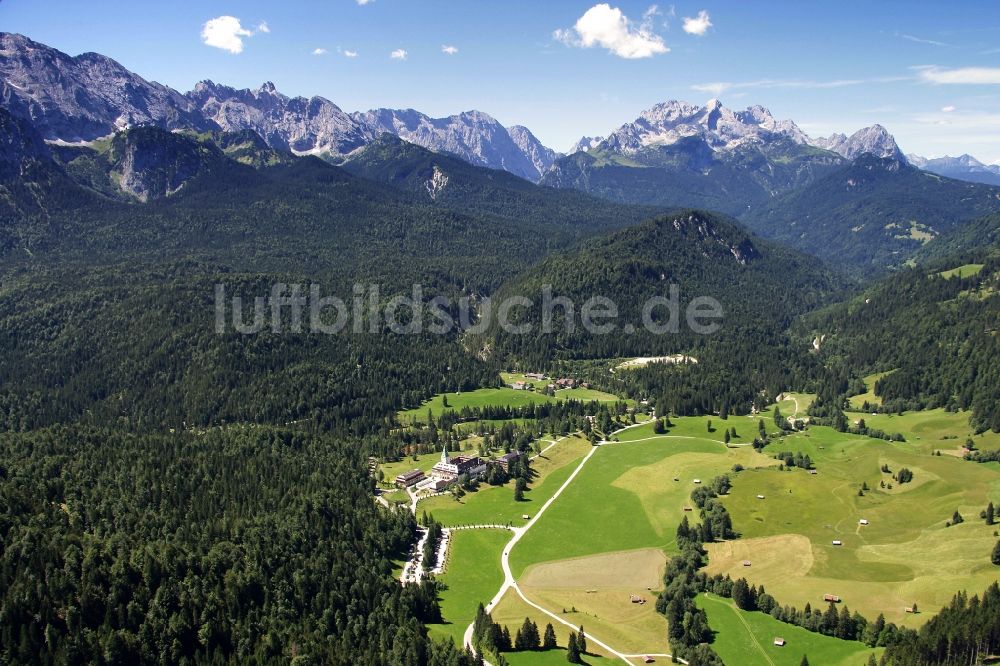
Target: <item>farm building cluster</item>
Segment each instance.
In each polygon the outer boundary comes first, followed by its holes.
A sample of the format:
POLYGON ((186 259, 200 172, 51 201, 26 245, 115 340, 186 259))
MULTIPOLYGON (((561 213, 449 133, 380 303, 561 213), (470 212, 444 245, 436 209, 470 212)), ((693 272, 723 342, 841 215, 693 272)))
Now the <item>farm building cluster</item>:
MULTIPOLYGON (((534 390, 536 386, 534 382, 545 381, 550 378, 541 373, 534 373, 530 372, 524 374, 525 380, 513 381, 509 386, 515 390, 534 390)), ((557 378, 549 382, 545 388, 553 390, 557 390, 578 388, 590 388, 590 384, 581 382, 574 378, 557 378)))

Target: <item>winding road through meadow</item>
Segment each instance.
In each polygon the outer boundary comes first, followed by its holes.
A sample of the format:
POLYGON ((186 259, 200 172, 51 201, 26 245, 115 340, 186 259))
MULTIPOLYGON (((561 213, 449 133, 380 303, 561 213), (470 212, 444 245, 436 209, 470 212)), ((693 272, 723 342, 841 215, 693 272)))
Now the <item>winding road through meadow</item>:
MULTIPOLYGON (((519 587, 510 567, 509 558, 514 547, 574 480, 583 468, 602 446, 613 443, 605 440, 593 446, 561 486, 542 506, 524 526, 510 528, 513 533, 511 538, 504 547, 501 557, 501 565, 504 576, 504 581, 499 590, 485 607, 486 612, 491 612, 509 590, 514 590, 525 603, 550 618, 576 631, 577 627, 557 614, 530 600, 519 587)), ((631 664, 630 658, 639 658, 647 656, 671 658, 670 653, 631 655, 617 650, 588 632, 587 637, 588 641, 626 663, 631 664)), ((471 649, 476 650, 472 643, 474 625, 470 623, 464 634, 463 644, 471 649)), ((647 424, 643 422, 627 426, 612 433, 613 436, 630 429, 647 424)), ((567 437, 563 437, 551 443, 547 450, 567 437)), ((662 435, 657 438, 670 438, 662 435)), ((680 659, 680 663, 688 663, 680 659)))

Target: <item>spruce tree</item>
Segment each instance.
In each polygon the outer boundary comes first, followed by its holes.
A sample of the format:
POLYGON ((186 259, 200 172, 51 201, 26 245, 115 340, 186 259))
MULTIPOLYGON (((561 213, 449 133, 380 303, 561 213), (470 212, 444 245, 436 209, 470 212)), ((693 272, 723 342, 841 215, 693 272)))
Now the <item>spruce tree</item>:
POLYGON ((574 632, 570 632, 567 648, 566 658, 569 663, 577 664, 582 663, 577 642, 576 634, 574 632))
POLYGON ((994 565, 1000 565, 1000 541, 998 541, 994 548, 992 553, 991 560, 994 565))
POLYGON ((553 625, 550 623, 546 625, 543 638, 542 647, 545 650, 555 649, 558 647, 553 625))

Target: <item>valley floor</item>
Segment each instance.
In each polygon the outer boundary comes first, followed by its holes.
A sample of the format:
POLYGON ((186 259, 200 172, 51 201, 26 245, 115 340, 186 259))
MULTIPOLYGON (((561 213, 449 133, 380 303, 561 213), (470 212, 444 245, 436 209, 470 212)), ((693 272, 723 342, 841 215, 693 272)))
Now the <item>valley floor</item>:
MULTIPOLYGON (((772 412, 724 420, 701 417, 675 418, 667 433, 655 435, 651 422, 624 428, 595 447, 581 437, 550 439, 544 454, 535 460, 537 476, 524 502, 514 502, 510 487, 487 487, 456 500, 448 494, 420 501, 418 510, 427 510, 445 525, 510 524, 514 530, 457 530, 442 581, 448 585, 441 598, 447 624, 432 627, 434 634, 467 641, 477 604, 492 601, 491 615, 514 633, 527 616, 542 628, 552 622, 562 646, 571 628, 585 627, 596 664, 607 658, 639 663, 637 656, 668 654, 667 624, 654 607, 667 559, 676 551, 675 528, 685 516, 696 522, 689 495, 699 483, 727 473, 733 481, 732 492, 723 498, 741 538, 709 545, 708 572, 727 574, 763 586, 783 605, 824 607, 823 595, 836 593, 847 606, 873 620, 880 613, 897 625, 920 626, 960 589, 978 594, 999 576, 989 559, 998 528, 985 525, 978 515, 989 501, 1000 502, 1000 465, 971 463, 954 454, 965 440, 967 415, 935 411, 866 417, 871 426, 902 433, 908 441, 900 443, 841 433, 817 426, 776 438, 761 453, 749 446, 762 420, 772 436, 776 434, 772 412), (782 450, 810 455, 815 470, 786 468, 773 456, 782 450), (893 473, 903 468, 913 471, 913 481, 893 484, 893 473), (963 524, 945 527, 956 509, 967 519, 963 524), (737 431, 727 446, 718 428, 737 431), (918 614, 903 610, 916 605, 918 614)), ((815 664, 860 664, 872 650, 866 646, 812 633, 761 614, 737 610, 730 600, 702 595, 697 602, 707 613, 716 637, 713 647, 728 663, 797 664, 805 653, 815 664), (787 640, 784 649, 772 645, 777 634, 787 640)), ((784 416, 803 415, 812 396, 787 393, 779 406, 784 416)), ((509 663, 555 663, 565 655, 557 653, 509 654, 509 663)), ((979 436, 981 448, 996 447, 995 434, 979 436)))

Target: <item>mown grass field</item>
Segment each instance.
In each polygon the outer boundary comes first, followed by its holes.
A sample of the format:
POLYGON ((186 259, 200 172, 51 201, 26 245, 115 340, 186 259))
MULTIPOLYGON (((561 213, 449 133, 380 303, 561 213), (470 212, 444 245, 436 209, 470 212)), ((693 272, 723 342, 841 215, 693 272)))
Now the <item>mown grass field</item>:
POLYGON ((709 546, 709 572, 747 577, 753 583, 762 584, 783 604, 821 603, 824 593, 837 594, 852 609, 874 619, 880 612, 896 624, 919 625, 961 589, 979 593, 1000 574, 989 559, 998 526, 986 526, 978 516, 990 500, 1000 504, 1000 477, 992 467, 971 463, 949 456, 932 456, 907 443, 894 443, 838 433, 829 428, 815 427, 771 444, 764 452, 797 451, 810 455, 819 473, 811 475, 802 470, 780 471, 776 469, 748 470, 736 476, 732 492, 724 501, 743 539, 709 546), (900 485, 879 470, 886 463, 893 472, 905 467, 914 472, 913 482, 900 485), (957 509, 967 521, 959 526, 944 526, 957 509), (914 615, 903 611, 915 602, 924 612, 914 615), (863 482, 871 489, 862 496, 857 495, 863 482), (744 559, 752 562, 750 569, 742 566, 744 559), (858 524, 862 518, 870 522, 865 526, 858 524), (894 487, 881 489, 880 482, 894 487))
MULTIPOLYGON (((584 388, 573 388, 571 389, 564 389, 556 391, 556 397, 560 399, 588 402, 594 401, 601 402, 615 402, 621 400, 618 396, 594 389, 584 388)), ((628 400, 624 401, 630 404, 634 401, 628 400)))
POLYGON ((547 501, 572 472, 578 462, 591 448, 590 442, 575 436, 560 441, 531 463, 536 476, 524 494, 524 502, 514 502, 513 482, 497 487, 481 484, 478 491, 465 494, 459 501, 450 495, 432 497, 419 503, 418 511, 426 511, 445 526, 487 524, 504 524, 524 525, 523 515, 531 515, 547 501))
POLYGON ((576 478, 512 552, 511 561, 515 575, 520 575, 530 564, 596 554, 654 547, 670 552, 674 549, 676 528, 681 520, 696 478, 706 480, 731 470, 736 463, 746 466, 777 464, 773 460, 754 452, 751 447, 727 448, 719 442, 694 436, 652 436, 652 425, 643 425, 621 433, 622 443, 604 445, 576 478))
POLYGON ((878 653, 859 642, 841 640, 811 632, 805 629, 780 622, 766 614, 758 612, 747 612, 737 609, 731 600, 712 595, 702 594, 696 600, 697 605, 707 613, 710 626, 716 634, 712 647, 726 664, 745 666, 798 666, 803 656, 807 656, 810 664, 826 666, 862 666, 867 663, 869 655, 878 653), (785 638, 786 644, 780 647, 773 644, 775 637, 785 638))
POLYGON ((504 387, 502 388, 484 388, 462 393, 440 394, 416 408, 399 412, 398 417, 401 423, 425 422, 428 412, 436 418, 446 411, 460 412, 465 407, 471 408, 493 406, 521 407, 533 404, 542 404, 556 399, 534 391, 518 390, 504 387))
POLYGON ((815 394, 791 392, 787 392, 783 394, 783 399, 776 404, 784 418, 785 417, 806 418, 808 407, 817 398, 815 394))
POLYGON ((416 456, 415 460, 413 456, 407 456, 398 461, 387 462, 378 466, 384 476, 384 483, 388 485, 393 484, 396 476, 403 473, 411 470, 418 469, 427 472, 441 459, 441 453, 429 453, 416 456))
MULTIPOLYGON (((749 445, 758 434, 758 421, 763 420, 769 432, 776 432, 771 413, 749 416, 732 416, 724 420, 717 417, 675 417, 671 419, 672 425, 665 434, 673 438, 692 438, 716 443, 724 446, 724 431, 736 429, 736 437, 732 439, 731 446, 749 445)), ((659 437, 653 430, 653 423, 649 422, 620 432, 614 437, 621 442, 632 442, 659 437)))
POLYGON ((932 453, 937 450, 958 455, 967 438, 971 438, 978 449, 991 450, 1000 448, 1000 434, 989 431, 976 435, 969 424, 969 412, 960 412, 950 413, 941 408, 930 410, 906 412, 902 415, 886 414, 869 414, 857 415, 853 418, 864 418, 868 426, 892 433, 898 432, 903 434, 910 445, 925 453, 932 453))
POLYGON ((529 598, 547 608, 560 612, 566 609, 565 618, 576 624, 583 625, 594 634, 624 653, 661 652, 668 650, 666 619, 655 610, 656 589, 660 589, 667 559, 660 548, 609 553, 539 564, 529 567, 519 581, 520 588, 529 598), (629 597, 634 594, 642 597, 646 603, 632 603, 629 597))
POLYGON ((971 264, 967 264, 948 270, 938 273, 939 276, 947 279, 954 277, 965 278, 977 275, 982 271, 984 264, 973 263, 971 264))
MULTIPOLYGON (((481 408, 489 406, 511 407, 516 408, 534 404, 541 404, 558 400, 566 400, 612 402, 620 400, 617 396, 593 389, 576 388, 557 391, 555 397, 545 395, 539 391, 517 390, 507 387, 500 388, 484 388, 462 393, 440 394, 425 402, 419 407, 398 412, 397 417, 401 424, 425 423, 429 412, 436 418, 446 411, 460 412, 464 408, 481 408)), ((505 373, 503 376, 505 383, 509 377, 514 381, 524 381, 515 378, 522 376, 505 373)), ((544 386, 548 382, 532 380, 526 380, 544 386)), ((633 400, 626 403, 633 404, 633 400)))
MULTIPOLYGON (((560 649, 552 651, 515 653, 504 653, 504 657, 512 664, 523 664, 527 666, 538 664, 566 664, 565 650, 570 629, 525 603, 514 591, 508 591, 491 614, 494 621, 507 626, 513 637, 527 616, 538 625, 539 633, 544 633, 545 625, 552 623, 560 649)), ((612 658, 591 642, 588 646, 588 654, 584 659, 586 664, 600 665, 621 664, 619 660, 612 658)), ((563 615, 567 621, 573 622, 572 615, 563 615)), ((583 625, 586 634, 587 625, 583 625)), ((553 612, 559 612, 559 608, 553 612)))
MULTIPOLYGON (((561 648, 557 650, 534 652, 512 653, 505 653, 504 656, 511 666, 563 666, 567 663, 565 649, 561 648)), ((582 658, 582 663, 594 666, 621 664, 620 660, 589 654, 582 658)))
MULTIPOLYGON (((675 531, 689 506, 695 478, 707 481, 720 474, 730 473, 734 490, 724 500, 742 539, 710 545, 709 570, 760 583, 783 604, 816 606, 827 593, 840 595, 846 605, 872 619, 883 612, 888 620, 910 626, 920 625, 961 589, 977 593, 1000 576, 1000 569, 988 562, 999 526, 987 527, 978 516, 989 500, 1000 506, 1000 466, 969 463, 954 456, 970 433, 966 414, 950 414, 941 410, 864 417, 871 427, 904 434, 908 442, 898 443, 841 433, 818 426, 774 440, 762 454, 749 447, 762 420, 772 437, 776 432, 771 409, 752 417, 675 417, 666 435, 655 435, 651 422, 630 428, 599 449, 566 490, 513 549, 510 566, 527 596, 583 626, 619 649, 636 654, 667 651, 664 618, 655 613, 654 602, 666 558, 675 551, 675 531), (800 469, 780 472, 774 454, 782 450, 809 454, 818 470, 814 475, 800 469), (905 466, 914 472, 913 482, 900 485, 879 470, 884 463, 894 472, 905 466), (967 519, 962 525, 944 527, 956 509, 967 519), (647 596, 647 605, 630 604, 628 594, 647 596), (736 428, 729 447, 723 443, 724 432, 736 428), (920 614, 903 612, 915 602, 920 614), (859 497, 860 484, 867 483, 869 491, 859 497)), ((720 632, 715 647, 730 663, 797 664, 805 652, 812 663, 863 664, 867 659, 866 647, 812 634, 757 613, 738 613, 724 600, 705 600, 713 629, 720 632), (771 647, 772 633, 790 642, 786 649, 771 647), (749 641, 764 640, 763 650, 749 641)), ((534 466, 540 474, 527 495, 530 501, 515 504, 511 487, 485 488, 457 502, 448 497, 434 498, 419 505, 447 525, 493 522, 520 524, 560 487, 591 448, 585 440, 565 440, 534 466)), ((546 618, 509 594, 493 614, 515 629, 527 614, 544 628, 546 618)), ((565 658, 562 650, 550 653, 510 654, 509 662, 532 664, 565 658)), ((796 393, 780 407, 786 416, 805 409, 812 396, 796 393)), ((990 433, 974 438, 979 449, 1000 446, 1000 436, 990 433)))
POLYGON ((461 645, 465 629, 473 621, 479 603, 487 604, 503 583, 503 575, 500 565, 500 554, 503 547, 512 536, 509 530, 485 530, 459 530, 452 533, 446 570, 437 578, 448 586, 440 595, 440 604, 445 624, 429 625, 430 635, 453 639, 457 645, 461 645))
POLYGON ((869 375, 863 378, 867 390, 866 392, 849 398, 849 404, 852 409, 860 410, 866 402, 870 405, 881 405, 882 401, 881 397, 875 395, 874 391, 875 383, 883 377, 884 377, 892 372, 888 371, 869 375))

